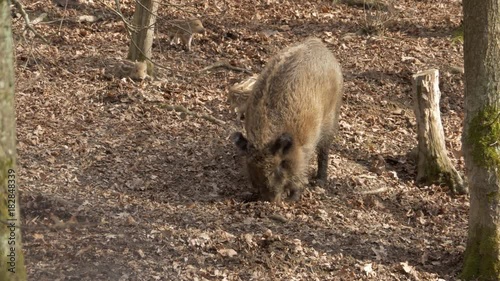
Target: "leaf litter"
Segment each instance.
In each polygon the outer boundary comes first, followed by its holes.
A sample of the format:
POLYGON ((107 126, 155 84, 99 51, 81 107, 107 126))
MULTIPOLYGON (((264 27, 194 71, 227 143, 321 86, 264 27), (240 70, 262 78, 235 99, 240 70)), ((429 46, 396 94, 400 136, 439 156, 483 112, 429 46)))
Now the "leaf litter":
MULTIPOLYGON (((157 69, 159 80, 137 81, 109 78, 105 71, 126 56, 128 43, 122 21, 98 2, 81 3, 66 10, 56 5, 33 1, 23 2, 28 14, 47 13, 46 21, 34 26, 53 44, 47 45, 35 39, 22 40, 23 22, 14 18, 14 34, 16 42, 16 101, 20 188, 22 203, 24 249, 30 279, 43 280, 455 280, 459 274, 466 237, 468 198, 450 196, 446 187, 434 186, 419 187, 414 184, 415 164, 409 153, 416 145, 411 86, 411 74, 430 68, 440 68, 441 109, 448 151, 454 164, 463 173, 463 159, 459 153, 463 111, 463 73, 452 70, 463 67, 462 46, 451 39, 451 32, 460 24, 461 8, 459 1, 398 1, 387 25, 368 22, 363 8, 344 1, 180 1, 174 1, 185 10, 162 4, 153 51, 155 61, 169 69, 157 69), (322 38, 341 62, 346 80, 339 135, 331 151, 328 187, 308 189, 298 203, 271 204, 244 200, 251 191, 240 167, 241 159, 228 137, 241 127, 227 99, 229 87, 252 75, 219 67, 203 73, 198 71, 218 61, 226 61, 236 67, 259 73, 269 58, 278 50, 311 35, 322 38), (163 28, 166 20, 190 16, 186 12, 193 12, 201 18, 207 30, 206 35, 195 37, 192 53, 185 52, 178 46, 170 46, 163 28), (166 106, 181 106, 197 115, 168 110, 166 106), (224 124, 209 122, 201 113, 223 120, 224 124), (97 17, 96 21, 79 20, 89 15, 97 17), (383 30, 366 29, 370 24, 383 30)), ((133 15, 134 1, 121 1, 121 11, 127 18, 133 15)))

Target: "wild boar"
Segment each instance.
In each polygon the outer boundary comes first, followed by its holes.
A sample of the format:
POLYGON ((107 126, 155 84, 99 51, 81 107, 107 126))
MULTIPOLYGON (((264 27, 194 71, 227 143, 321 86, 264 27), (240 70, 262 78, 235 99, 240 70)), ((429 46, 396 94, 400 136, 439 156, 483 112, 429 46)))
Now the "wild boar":
POLYGON ((269 61, 255 83, 246 103, 244 125, 246 132, 246 137, 240 132, 233 134, 232 139, 238 148, 244 151, 247 171, 252 185, 258 192, 262 200, 276 202, 282 199, 298 200, 307 182, 307 168, 312 157, 317 153, 318 168, 316 176, 316 183, 323 186, 327 180, 327 172, 330 146, 337 131, 343 88, 343 78, 340 64, 329 49, 317 38, 308 38, 303 42, 285 49, 269 61))
POLYGON ((236 113, 239 120, 244 120, 244 112, 246 107, 246 103, 250 94, 251 94, 255 83, 259 75, 255 74, 254 75, 240 82, 235 84, 229 89, 228 100, 234 112, 236 113))
POLYGON ((200 20, 196 18, 193 18, 185 20, 173 20, 169 22, 169 26, 167 29, 168 36, 171 44, 175 43, 179 44, 179 39, 188 51, 191 51, 191 45, 193 37, 193 34, 197 33, 201 33, 205 32, 204 26, 200 20))

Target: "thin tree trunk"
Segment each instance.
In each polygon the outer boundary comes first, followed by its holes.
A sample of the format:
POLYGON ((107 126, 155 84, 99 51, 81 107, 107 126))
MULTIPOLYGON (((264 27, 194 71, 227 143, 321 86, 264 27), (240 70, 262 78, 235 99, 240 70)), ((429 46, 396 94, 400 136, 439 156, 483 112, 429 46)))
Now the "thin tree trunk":
POLYGON ((423 184, 445 184, 455 193, 463 194, 467 192, 462 179, 448 158, 445 143, 444 133, 441 121, 439 102, 441 94, 439 88, 439 72, 435 69, 431 69, 426 71, 418 73, 413 76, 414 84, 414 89, 415 105, 414 109, 417 121, 418 151, 417 182, 423 184))
POLYGON ((19 202, 17 191, 17 177, 15 168, 16 162, 15 123, 14 100, 14 90, 13 45, 9 1, 0 0, 0 280, 26 280, 26 274, 21 243, 19 202))
POLYGON ((160 1, 152 0, 136 0, 136 9, 133 18, 133 25, 135 29, 132 33, 131 41, 129 46, 129 50, 127 58, 132 61, 138 61, 142 62, 147 61, 149 75, 153 75, 153 64, 149 63, 148 59, 150 60, 152 56, 152 48, 154 32, 154 28, 156 20, 156 15, 160 1))
POLYGON ((462 279, 469 280, 500 280, 500 131, 500 46, 499 42, 500 34, 500 16, 499 12, 500 0, 463 0, 464 18, 464 50, 465 72, 465 119, 462 139, 466 170, 470 191, 470 205, 468 239, 464 259, 462 279))

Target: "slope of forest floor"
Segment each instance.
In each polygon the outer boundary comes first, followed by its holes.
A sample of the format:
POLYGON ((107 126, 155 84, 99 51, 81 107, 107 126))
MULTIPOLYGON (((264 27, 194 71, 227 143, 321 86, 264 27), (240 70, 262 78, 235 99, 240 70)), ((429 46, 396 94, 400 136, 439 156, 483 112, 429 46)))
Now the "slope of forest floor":
MULTIPOLYGON (((161 3, 153 52, 159 78, 140 82, 107 76, 106 70, 126 57, 129 41, 122 20, 108 8, 116 5, 114 1, 74 1, 66 9, 51 1, 22 1, 32 19, 46 12, 45 20, 34 27, 51 43, 46 44, 28 34, 23 35, 24 21, 14 13, 14 37, 16 41, 16 97, 18 148, 18 170, 22 203, 24 249, 29 278, 37 280, 456 280, 460 270, 466 237, 468 201, 467 196, 452 196, 446 187, 415 185, 415 162, 408 154, 416 145, 416 126, 413 111, 412 74, 431 68, 440 69, 441 111, 449 155, 459 171, 463 173, 460 138, 463 118, 463 74, 455 69, 462 67, 462 45, 451 38, 461 19, 461 1, 402 0, 388 7, 355 5, 357 1, 237 1, 165 1, 161 3), (247 180, 241 172, 240 157, 228 136, 241 128, 227 101, 228 88, 251 74, 222 68, 199 72, 205 67, 224 60, 258 74, 272 55, 281 49, 308 36, 321 37, 341 62, 346 80, 339 135, 331 151, 328 186, 308 189, 298 203, 245 202, 250 191, 247 180), (186 52, 178 45, 170 46, 164 32, 167 20, 190 17, 190 12, 199 17, 207 29, 206 33, 195 37, 192 52, 186 52), (167 110, 169 105, 180 105, 198 114, 206 114, 225 122, 221 124, 180 112, 167 110), (82 15, 95 15, 98 21, 81 20, 82 15)), ((130 19, 134 10, 133 0, 121 1, 121 12, 130 19)))

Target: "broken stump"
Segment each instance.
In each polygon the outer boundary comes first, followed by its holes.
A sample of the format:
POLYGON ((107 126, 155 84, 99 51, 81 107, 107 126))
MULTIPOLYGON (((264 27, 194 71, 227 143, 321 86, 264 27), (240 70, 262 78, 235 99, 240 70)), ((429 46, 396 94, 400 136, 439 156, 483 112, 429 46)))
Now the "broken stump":
POLYGON ((467 189, 462 179, 448 157, 445 145, 444 133, 441 121, 439 102, 441 94, 439 88, 439 72, 435 69, 431 69, 413 75, 414 100, 415 104, 414 109, 417 122, 418 153, 417 168, 417 183, 422 184, 443 184, 449 187, 453 193, 462 194, 467 193, 467 189))

